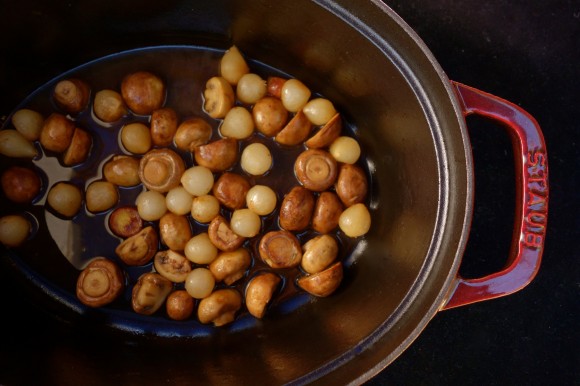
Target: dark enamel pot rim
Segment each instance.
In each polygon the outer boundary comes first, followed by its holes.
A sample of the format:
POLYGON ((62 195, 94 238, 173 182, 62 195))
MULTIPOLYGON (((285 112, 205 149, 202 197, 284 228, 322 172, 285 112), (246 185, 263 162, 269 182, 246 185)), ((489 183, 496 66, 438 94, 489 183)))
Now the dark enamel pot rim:
MULTIPOLYGON (((303 6, 306 17, 316 16, 338 28, 336 34, 345 39, 343 53, 327 53, 343 64, 354 61, 349 52, 359 49, 351 40, 361 45, 360 52, 369 55, 360 62, 378 58, 381 63, 362 63, 359 68, 375 68, 384 61, 389 67, 382 76, 404 83, 403 97, 413 101, 413 108, 396 118, 388 117, 390 123, 413 122, 412 113, 419 114, 418 125, 427 129, 417 141, 427 142, 430 147, 426 159, 433 162, 425 166, 436 176, 427 178, 425 192, 399 190, 400 201, 411 202, 431 192, 431 211, 426 215, 431 233, 425 236, 424 253, 409 267, 402 263, 402 268, 411 270, 400 296, 384 300, 394 305, 376 307, 393 310, 388 315, 378 314, 379 322, 334 345, 341 331, 313 308, 319 306, 325 311, 332 310, 332 302, 306 305, 307 311, 297 311, 281 324, 281 331, 297 320, 317 319, 321 327, 338 329, 320 347, 336 350, 327 357, 312 353, 306 354, 316 364, 300 373, 299 368, 304 365, 290 347, 275 351, 291 341, 282 339, 280 344, 270 347, 263 337, 279 336, 280 331, 263 323, 253 338, 268 354, 273 350, 284 358, 283 366, 296 367, 286 375, 268 374, 267 383, 359 384, 371 378, 399 356, 417 337, 433 317, 441 310, 513 293, 528 284, 536 274, 541 260, 547 215, 548 186, 546 148, 538 123, 523 110, 509 102, 450 80, 417 34, 393 11, 382 2, 375 0, 360 2, 318 0, 276 4, 280 11, 272 12, 273 4, 258 0, 254 2, 219 2, 192 6, 172 29, 176 30, 197 22, 212 34, 207 47, 213 42, 222 49, 233 42, 251 57, 266 64, 276 60, 274 43, 292 43, 281 17, 280 28, 266 22, 253 30, 244 24, 244 18, 259 17, 260 11, 266 16, 299 14, 303 6), (513 242, 507 265, 502 271, 477 279, 461 279, 458 272, 469 233, 473 204, 473 163, 465 116, 478 113, 504 126, 513 139, 516 169, 517 195, 513 242), (212 23, 204 24, 205 11, 209 15, 218 18, 212 23), (224 12, 216 17, 215 10, 224 12)), ((169 354, 176 343, 174 338, 188 335, 181 326, 158 333, 154 322, 127 320, 127 315, 112 313, 98 319, 121 334, 113 333, 116 339, 139 342, 107 349, 122 351, 121 357, 136 356, 134 365, 145 378, 151 369, 142 369, 139 347, 161 347, 169 354)), ((253 335, 239 324, 228 330, 203 330, 200 335, 214 335, 205 345, 217 345, 212 354, 215 360, 223 359, 224 369, 232 368, 244 375, 234 381, 226 376, 215 378, 222 382, 251 383, 255 374, 235 363, 242 357, 257 368, 248 349, 243 349, 238 356, 218 353, 228 334, 234 334, 234 347, 243 347, 239 341, 253 335)), ((9 264, 60 308, 71 314, 72 324, 82 322, 86 310, 69 300, 69 295, 42 278, 26 272, 16 255, 3 253, 9 264)), ((377 178, 375 195, 370 201, 374 219, 381 227, 397 216, 381 205, 388 193, 384 193, 385 179, 377 178)), ((317 68, 318 56, 311 57, 297 44, 287 49, 296 55, 290 56, 291 66, 305 62, 303 72, 314 71, 323 77, 328 68, 317 68)), ((351 77, 357 78, 357 64, 346 74, 344 100, 364 100, 351 77)), ((379 257, 380 238, 394 239, 392 235, 384 237, 377 231, 367 239, 369 246, 363 253, 379 257)), ((385 285, 356 262, 355 267, 369 279, 368 287, 379 294, 385 285)), ((389 133, 381 133, 386 144, 397 143, 409 147, 409 138, 388 137, 389 133)), ((342 315, 346 326, 357 325, 356 309, 342 315)), ((381 157, 382 165, 375 165, 377 170, 389 172, 397 163, 381 157)), ((402 217, 421 229, 423 220, 412 217, 402 217)), ((153 34, 166 27, 163 23, 153 22, 151 27, 153 34)), ((113 36, 131 30, 120 27, 107 31, 113 36)), ((168 38, 163 42, 177 47, 184 40, 168 38)), ((327 93, 341 101, 340 92, 329 87, 327 93)), ((323 31, 321 41, 328 37, 329 45, 339 44, 323 31)), ((369 111, 379 111, 382 103, 374 101, 369 111)), ((374 138, 363 133, 363 140, 370 144, 374 138)), ((403 167, 418 167, 414 162, 407 160, 403 167)), ((132 48, 159 45, 135 43, 132 48)), ((192 370, 182 370, 181 377, 191 375, 192 370)), ((136 22, 137 28, 150 28, 136 22)), ((168 360, 159 364, 171 367, 168 360)), ((381 295, 371 294, 369 301, 381 295)), ((373 149, 379 159, 380 149, 373 149)), ((350 114, 355 117, 357 105, 350 114)), ((407 242, 402 247, 411 248, 407 242)))

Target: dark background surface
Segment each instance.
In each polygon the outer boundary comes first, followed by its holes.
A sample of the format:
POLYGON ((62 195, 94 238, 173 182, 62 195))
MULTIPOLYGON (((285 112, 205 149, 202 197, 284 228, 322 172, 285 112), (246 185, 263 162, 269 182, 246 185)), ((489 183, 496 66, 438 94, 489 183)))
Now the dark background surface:
MULTIPOLYGON (((367 385, 576 385, 580 384, 580 287, 578 238, 580 234, 579 206, 580 168, 579 134, 580 124, 580 1, 500 1, 406 0, 402 1, 386 1, 421 37, 451 79, 499 96, 519 105, 536 118, 543 130, 547 145, 550 171, 550 202, 547 239, 541 268, 534 281, 522 291, 507 297, 438 313, 420 336, 398 359, 367 385)), ((468 119, 468 125, 472 136, 476 183, 476 196, 473 227, 461 272, 464 276, 475 277, 493 272, 502 267, 509 248, 514 197, 512 156, 510 142, 503 130, 477 119, 468 119)))
MULTIPOLYGON (((542 266, 536 279, 522 291, 507 297, 438 313, 414 343, 392 364, 367 384, 372 385, 567 385, 580 384, 579 330, 580 286, 579 264, 580 250, 576 242, 580 235, 579 204, 580 173, 579 140, 580 126, 580 5, 579 1, 530 0, 498 1, 406 0, 387 2, 423 39, 450 78, 507 99, 521 106, 537 119, 544 132, 548 148, 551 190, 547 241, 542 266)), ((509 249, 514 207, 514 173, 510 141, 502 130, 484 121, 472 118, 468 120, 473 142, 476 183, 476 197, 473 228, 461 272, 464 276, 475 277, 498 271, 503 265, 509 249)), ((10 279, 2 275, 0 282, 4 310, 0 319, 5 333, 1 344, 22 349, 9 353, 12 363, 18 363, 8 379, 11 384, 26 384, 37 363, 28 360, 54 350, 56 333, 61 326, 57 321, 45 317, 27 303, 23 294, 14 292, 10 279), (12 334, 27 329, 31 334, 12 334), (20 318, 8 317, 15 312, 20 318)), ((59 352, 72 367, 80 367, 82 358, 76 358, 73 353, 59 352)), ((66 375, 55 373, 53 378, 57 383, 66 375)), ((59 363, 43 363, 58 369, 59 363)), ((46 39, 50 39, 51 29, 48 25, 46 39)))

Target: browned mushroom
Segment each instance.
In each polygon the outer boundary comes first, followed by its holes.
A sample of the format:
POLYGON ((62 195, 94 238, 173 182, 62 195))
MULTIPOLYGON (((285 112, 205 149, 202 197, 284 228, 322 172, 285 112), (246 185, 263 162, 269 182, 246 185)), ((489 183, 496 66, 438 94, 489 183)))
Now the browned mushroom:
POLYGON ((224 118, 228 111, 234 106, 235 100, 235 95, 232 87, 225 78, 216 76, 209 79, 206 84, 203 94, 205 99, 204 108, 207 113, 213 118, 224 118))
POLYGON ((192 315, 194 307, 194 299, 188 294, 186 290, 176 290, 171 293, 167 298, 166 303, 166 310, 168 315, 171 319, 180 321, 187 319, 192 315))
POLYGON ((13 202, 22 203, 31 203, 39 194, 41 187, 41 180, 36 172, 29 168, 17 166, 11 166, 2 173, 1 182, 2 189, 6 197, 13 202))
POLYGON ((209 266, 210 270, 217 282, 224 281, 226 285, 230 285, 242 278, 251 263, 251 256, 247 249, 243 248, 240 248, 231 252, 221 252, 209 266))
POLYGON ((161 149, 154 149, 145 154, 141 159, 139 166, 139 178, 148 189, 164 193, 176 187, 180 184, 180 180, 185 170, 185 164, 182 157, 172 150, 167 148, 161 149))
POLYGON ((192 270, 191 262, 184 256, 172 250, 168 250, 164 251, 156 252, 154 259, 154 266, 156 271, 164 277, 175 283, 181 283, 185 281, 187 276, 192 270))
POLYGON ((71 166, 79 164, 85 161, 89 154, 92 144, 92 138, 90 134, 86 131, 79 128, 75 128, 73 136, 70 144, 64 155, 63 160, 64 165, 71 166))
POLYGON ((240 236, 233 232, 229 224, 225 218, 221 216, 216 216, 211 222, 208 228, 208 234, 211 242, 220 250, 226 252, 230 252, 239 248, 244 242, 245 238, 240 236))
POLYGON ((309 293, 318 297, 326 297, 333 293, 337 289, 341 282, 343 277, 343 268, 341 262, 336 262, 328 268, 318 273, 301 277, 297 281, 298 286, 309 293))
POLYGON ((330 145, 335 139, 339 137, 342 130, 342 121, 341 117, 339 113, 337 113, 315 134, 309 139, 305 143, 308 148, 315 149, 326 147, 330 145))
POLYGON ((207 144, 211 137, 212 133, 212 128, 209 123, 204 120, 205 119, 194 117, 196 118, 191 118, 184 121, 179 125, 174 136, 174 141, 177 148, 184 151, 194 152, 196 147, 207 144))
POLYGON ((301 264, 302 268, 308 273, 312 274, 320 272, 329 266, 336 258, 338 254, 338 245, 336 241, 332 236, 326 234, 313 238, 303 245, 303 254, 301 264))
POLYGON ((172 108, 167 107, 159 109, 152 112, 150 126, 152 143, 157 146, 168 146, 173 142, 174 136, 177 130, 178 122, 177 113, 172 108))
POLYGON ((355 204, 364 202, 368 191, 368 185, 367 178, 363 169, 355 165, 347 164, 343 164, 341 165, 336 185, 336 191, 341 200, 346 207, 349 207, 355 204))
POLYGON ((132 306, 134 311, 140 314, 147 315, 151 315, 157 311, 162 306, 173 287, 172 282, 159 274, 154 272, 149 272, 140 276, 132 291, 132 306))
POLYGON ((282 87, 286 81, 286 79, 279 77, 271 76, 267 78, 267 95, 280 99, 282 87))
POLYGON ((297 158, 295 162, 294 169, 296 177, 302 184, 307 189, 320 192, 328 189, 335 183, 337 175, 337 164, 331 154, 326 151, 318 149, 310 149, 301 153, 297 158))
POLYGON ((232 167, 238 159, 238 141, 233 138, 224 138, 195 148, 194 153, 196 163, 209 169, 213 172, 219 172, 224 171, 232 167))
POLYGON ((279 219, 281 228, 291 231, 300 231, 306 229, 310 223, 314 207, 314 197, 311 191, 301 186, 294 186, 291 190, 284 198, 281 205, 279 219))
POLYGON ((165 85, 159 77, 147 71, 139 71, 128 75, 123 80, 121 86, 121 93, 124 100, 130 109, 137 114, 145 115, 150 114, 155 110, 161 108, 165 99, 165 85))
POLYGON ((128 238, 140 232, 143 228, 143 222, 135 206, 124 206, 117 208, 110 214, 108 222, 109 227, 112 233, 121 238, 128 238))
POLYGON ((272 137, 279 133, 287 122, 288 116, 288 112, 285 108, 280 99, 272 97, 264 97, 256 102, 252 110, 252 114, 256 125, 256 129, 268 137, 272 137))
POLYGON ((197 312, 199 321, 204 324, 212 323, 217 327, 227 324, 233 321, 238 310, 241 308, 242 300, 241 296, 237 290, 228 288, 214 291, 211 295, 201 300, 198 307, 198 312, 197 312))
POLYGON ((88 104, 90 93, 90 87, 86 82, 80 79, 73 78, 60 81, 56 84, 53 95, 56 104, 67 113, 76 114, 83 110, 88 104))
POLYGON ((245 295, 245 300, 246 306, 251 315, 257 318, 262 318, 266 312, 266 307, 272 298, 281 281, 279 276, 271 272, 267 272, 256 276, 250 281, 247 287, 245 295))
POLYGON ((238 174, 226 172, 222 174, 214 184, 212 188, 213 194, 218 200, 220 203, 228 208, 233 210, 243 208, 246 204, 246 197, 247 193, 251 187, 246 178, 238 174))
POLYGON ((312 128, 312 124, 301 109, 275 137, 276 142, 285 145, 292 146, 300 144, 308 137, 312 128))
POLYGON ((259 252, 261 259, 271 267, 274 268, 291 268, 299 265, 302 257, 302 253, 300 243, 294 234, 284 230, 274 231, 269 232, 262 237, 259 246, 259 252))
POLYGON ((343 210, 343 206, 338 196, 333 192, 326 191, 321 193, 316 201, 312 221, 312 228, 316 231, 323 234, 328 233, 335 229, 338 226, 339 218, 343 210))
POLYGON ((161 240, 166 246, 175 251, 183 251, 187 242, 191 239, 192 235, 191 228, 187 217, 169 212, 161 217, 159 221, 159 229, 161 240))
POLYGON ((115 250, 118 257, 126 264, 130 266, 137 266, 147 264, 155 255, 158 249, 158 237, 154 228, 150 226, 143 229, 135 235, 130 237, 122 242, 115 250))
POLYGON ((125 280, 122 270, 112 261, 103 257, 99 257, 92 260, 81 273, 77 279, 76 290, 76 294, 79 300, 84 304, 91 307, 101 307, 114 301, 123 292, 125 280))
POLYGON ((116 185, 120 186, 129 187, 137 185, 141 182, 139 176, 139 160, 133 157, 125 155, 116 155, 103 166, 103 174, 106 180, 116 185))
POLYGON ((40 135, 40 144, 47 150, 58 153, 62 153, 69 147, 74 133, 75 127, 74 123, 61 114, 57 113, 53 113, 45 120, 40 135))

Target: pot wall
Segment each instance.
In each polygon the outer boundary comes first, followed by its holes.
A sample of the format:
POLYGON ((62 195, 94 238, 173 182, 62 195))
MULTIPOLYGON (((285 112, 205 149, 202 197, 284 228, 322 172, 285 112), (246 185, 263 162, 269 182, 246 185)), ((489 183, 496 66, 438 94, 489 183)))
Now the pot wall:
MULTIPOLYGON (((266 384, 320 380, 325 384, 354 379, 364 380, 392 361, 414 338, 437 311, 456 272, 470 213, 470 160, 466 150, 465 130, 445 77, 424 48, 392 12, 370 2, 351 4, 299 1, 273 3, 268 1, 190 2, 110 3, 81 2, 69 6, 67 2, 12 4, 10 21, 2 26, 3 46, 8 48, 2 64, 4 89, 14 91, 0 99, 3 114, 8 114, 34 87, 83 62, 124 49, 163 44, 191 44, 225 49, 234 42, 248 56, 297 77, 332 100, 349 121, 353 122, 368 158, 372 177, 371 205, 374 226, 349 260, 343 289, 331 298, 306 303, 298 309, 260 322, 245 321, 179 342, 112 332, 110 341, 121 348, 79 355, 79 363, 69 376, 78 376, 93 366, 104 366, 121 360, 122 366, 111 366, 112 375, 132 371, 158 382, 169 377, 230 384, 253 383, 257 377, 266 384)), ((84 339, 83 330, 103 317, 97 313, 90 324, 74 315, 71 328, 84 339)), ((66 353, 84 351, 73 340, 67 341, 66 353)), ((139 325, 145 335, 156 331, 156 326, 139 325)))

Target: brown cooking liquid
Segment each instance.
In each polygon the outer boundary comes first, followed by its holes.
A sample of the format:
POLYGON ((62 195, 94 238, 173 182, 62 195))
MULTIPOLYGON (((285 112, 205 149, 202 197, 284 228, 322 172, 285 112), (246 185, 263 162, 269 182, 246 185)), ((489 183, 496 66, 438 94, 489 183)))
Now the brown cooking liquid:
MULTIPOLYGON (((33 205, 24 206, 8 204, 3 200, 2 213, 26 211, 35 222, 33 237, 19 249, 19 258, 33 271, 74 296, 76 280, 81 269, 95 256, 104 256, 117 262, 126 271, 127 287, 123 297, 107 307, 130 310, 131 289, 140 275, 153 270, 152 263, 139 267, 126 267, 113 252, 121 240, 110 232, 107 226, 109 213, 92 214, 84 208, 72 219, 62 219, 44 206, 49 187, 60 181, 70 181, 84 190, 93 181, 102 179, 102 165, 114 155, 126 153, 120 144, 119 131, 125 124, 138 121, 149 125, 149 116, 138 116, 131 113, 112 125, 99 122, 92 113, 92 104, 73 118, 78 126, 90 132, 93 138, 93 146, 89 157, 85 163, 74 167, 63 167, 58 156, 39 149, 42 155, 32 162, 2 158, 2 170, 13 164, 37 167, 43 180, 43 191, 33 205)), ((218 128, 220 121, 209 117, 203 110, 202 94, 206 81, 217 74, 223 51, 192 47, 179 46, 175 47, 158 47, 131 51, 103 58, 80 67, 48 83, 31 95, 19 108, 27 107, 36 110, 46 117, 52 112, 60 112, 50 97, 57 80, 74 77, 86 80, 91 87, 91 99, 97 91, 104 89, 120 90, 121 79, 129 73, 142 70, 150 71, 163 78, 167 86, 166 106, 175 109, 181 121, 192 116, 203 117, 214 129, 212 141, 219 138, 218 128)), ((260 235, 246 241, 245 245, 252 253, 252 264, 245 277, 233 285, 243 294, 249 279, 261 271, 273 271, 284 278, 270 308, 274 311, 302 292, 294 282, 302 273, 299 268, 273 270, 260 260, 258 246, 261 235, 280 228, 278 222, 278 210, 285 194, 294 186, 299 184, 293 173, 294 160, 306 148, 302 145, 290 147, 283 146, 257 132, 248 139, 239 141, 240 151, 250 143, 261 142, 269 148, 273 158, 273 168, 263 176, 255 177, 245 174, 238 162, 232 171, 248 177, 252 185, 259 184, 270 186, 278 195, 277 209, 268 216, 262 216, 262 230, 260 235)), ((337 229, 334 233, 341 247, 338 258, 344 261, 352 253, 358 239, 347 238, 337 229)), ((119 188, 120 198, 118 205, 134 205, 136 197, 144 188, 140 185, 132 188, 119 188)), ((287 78, 291 77, 259 63, 248 61, 251 70, 266 79, 270 74, 287 78)), ((208 225, 198 223, 188 216, 194 235, 207 230, 208 225)), ((302 244, 317 234, 312 229, 296 234, 302 244)), ((194 165, 191 153, 178 152, 183 156, 187 167, 194 165)), ((344 134, 352 136, 353 129, 344 121, 344 134)), ((232 212, 222 208, 222 215, 229 219, 232 212)), ((164 307, 156 316, 166 317, 164 307)), ((216 288, 226 287, 221 282, 216 288)), ((175 284, 180 289, 184 284, 175 284)), ((160 249, 167 248, 160 244, 160 249)))

